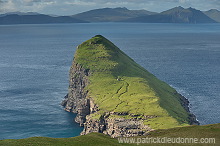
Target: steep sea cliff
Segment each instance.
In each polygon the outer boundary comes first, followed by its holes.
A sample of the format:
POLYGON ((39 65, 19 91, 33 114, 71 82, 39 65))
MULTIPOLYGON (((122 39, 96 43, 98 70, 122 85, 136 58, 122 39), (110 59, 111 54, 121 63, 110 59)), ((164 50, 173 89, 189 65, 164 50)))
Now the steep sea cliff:
POLYGON ((107 134, 113 137, 124 137, 145 135, 151 131, 157 129, 163 129, 188 125, 198 124, 198 122, 193 114, 190 113, 188 108, 189 102, 186 98, 181 95, 168 85, 161 81, 137 64, 113 44, 103 37, 99 35, 89 40, 78 46, 70 71, 69 86, 68 93, 62 103, 66 111, 70 112, 77 113, 75 121, 85 128, 80 135, 84 135, 93 132, 98 132, 107 134))

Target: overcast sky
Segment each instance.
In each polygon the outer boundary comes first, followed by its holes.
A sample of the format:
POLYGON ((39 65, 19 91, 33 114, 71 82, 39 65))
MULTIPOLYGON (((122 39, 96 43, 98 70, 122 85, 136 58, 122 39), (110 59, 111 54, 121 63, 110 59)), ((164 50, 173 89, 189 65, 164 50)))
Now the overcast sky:
POLYGON ((186 8, 191 7, 201 10, 217 9, 220 10, 220 0, 0 0, 0 13, 20 11, 23 12, 35 12, 47 14, 66 15, 71 15, 93 9, 109 7, 111 8, 120 7, 125 7, 129 9, 143 9, 156 12, 160 12, 177 6, 181 6, 186 8))

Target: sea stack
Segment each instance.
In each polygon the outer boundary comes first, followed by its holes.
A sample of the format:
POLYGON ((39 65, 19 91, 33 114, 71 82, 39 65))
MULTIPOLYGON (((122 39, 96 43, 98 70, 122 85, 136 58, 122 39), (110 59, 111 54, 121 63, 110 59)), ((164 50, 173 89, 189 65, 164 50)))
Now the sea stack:
POLYGON ((74 56, 72 65, 70 69, 68 94, 65 97, 65 99, 62 103, 66 111, 70 112, 77 113, 75 121, 85 128, 80 135, 84 135, 93 132, 98 132, 107 134, 113 137, 125 137, 145 135, 149 132, 156 129, 166 129, 170 128, 190 125, 198 123, 194 115, 190 113, 188 106, 189 104, 188 100, 177 92, 177 91, 164 82, 156 78, 155 76, 139 65, 116 46, 101 35, 97 35, 78 46, 74 56))

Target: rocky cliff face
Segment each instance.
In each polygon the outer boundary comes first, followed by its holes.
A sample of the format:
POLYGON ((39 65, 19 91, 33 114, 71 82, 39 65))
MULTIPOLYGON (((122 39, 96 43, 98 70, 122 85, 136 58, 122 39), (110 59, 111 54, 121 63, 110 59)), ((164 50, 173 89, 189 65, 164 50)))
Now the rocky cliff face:
POLYGON ((181 104, 188 113, 190 113, 188 118, 190 119, 188 120, 190 125, 199 125, 200 124, 198 120, 197 120, 195 115, 191 113, 190 112, 189 107, 189 103, 188 99, 181 95, 182 94, 176 93, 177 94, 178 94, 180 98, 180 102, 181 104))
POLYGON ((73 63, 70 69, 69 80, 69 86, 68 93, 65 97, 65 99, 62 103, 63 106, 65 106, 65 110, 69 112, 77 113, 75 120, 78 124, 79 122, 82 127, 86 120, 86 115, 90 114, 90 100, 86 98, 88 91, 84 88, 88 85, 88 81, 89 71, 82 68, 80 65, 73 63))
POLYGON ((115 119, 108 118, 108 115, 106 115, 97 120, 88 117, 85 124, 84 125, 84 129, 81 135, 84 135, 93 132, 98 132, 102 133, 107 134, 114 138, 115 137, 125 137, 140 136, 147 135, 148 132, 154 130, 152 129, 146 125, 144 125, 142 120, 140 119, 134 119, 114 118, 115 119))
MULTIPOLYGON (((70 69, 70 73, 69 88, 68 93, 65 98, 62 104, 65 108, 66 111, 70 112, 77 113, 75 121, 85 128, 81 133, 81 135, 85 135, 92 132, 97 132, 107 134, 113 137, 126 137, 146 135, 151 131, 154 130, 144 124, 143 120, 154 118, 153 116, 146 116, 143 118, 136 118, 136 115, 129 115, 134 117, 132 119, 118 118, 108 118, 114 115, 118 116, 123 115, 128 115, 128 113, 118 113, 112 112, 103 114, 99 119, 95 119, 91 118, 90 114, 97 112, 99 110, 98 106, 94 103, 93 99, 87 96, 88 90, 86 90, 86 87, 89 83, 88 76, 93 74, 79 65, 74 62, 73 63, 70 69)), ((182 106, 189 112, 189 102, 184 96, 180 96, 182 106)), ((195 125, 199 124, 196 119, 195 115, 191 114, 189 118, 190 124, 195 125)))

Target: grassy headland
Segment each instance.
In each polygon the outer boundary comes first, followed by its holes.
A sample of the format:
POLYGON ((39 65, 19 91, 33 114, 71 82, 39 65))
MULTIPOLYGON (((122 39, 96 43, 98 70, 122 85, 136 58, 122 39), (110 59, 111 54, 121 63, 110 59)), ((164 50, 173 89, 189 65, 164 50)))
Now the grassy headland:
POLYGON ((189 113, 182 107, 179 95, 174 89, 164 82, 158 79, 152 74, 136 63, 116 46, 101 35, 97 35, 91 39, 79 45, 74 57, 75 63, 80 64, 84 68, 89 70, 93 73, 89 78, 90 83, 87 88, 89 92, 89 97, 94 99, 100 110, 100 111, 92 115, 93 118, 100 118, 104 114, 108 112, 125 113, 129 113, 125 116, 111 115, 111 118, 119 117, 128 118, 134 118, 130 115, 133 115, 138 118, 144 119, 144 117, 148 116, 154 117, 149 119, 144 120, 144 124, 148 125, 154 129, 162 129, 180 126, 185 126, 189 124, 189 113))

